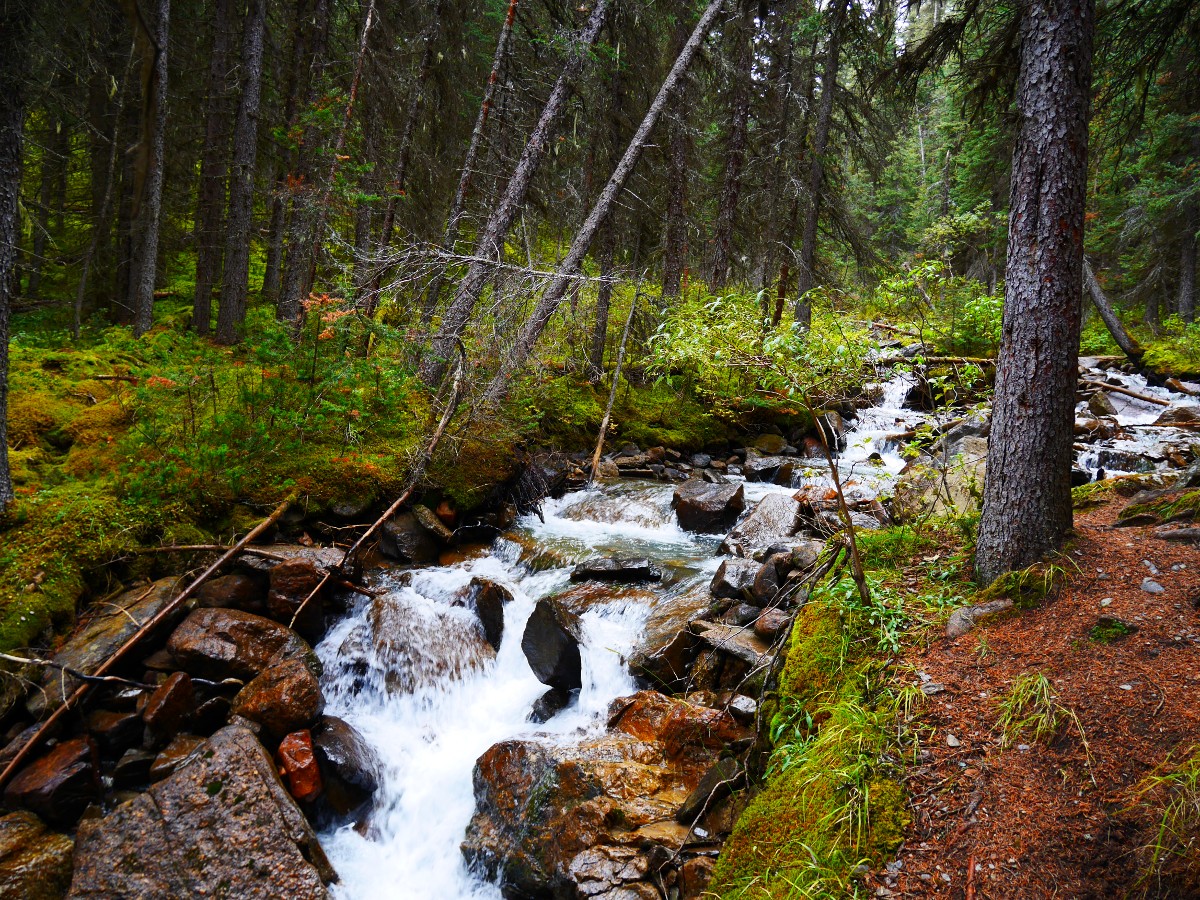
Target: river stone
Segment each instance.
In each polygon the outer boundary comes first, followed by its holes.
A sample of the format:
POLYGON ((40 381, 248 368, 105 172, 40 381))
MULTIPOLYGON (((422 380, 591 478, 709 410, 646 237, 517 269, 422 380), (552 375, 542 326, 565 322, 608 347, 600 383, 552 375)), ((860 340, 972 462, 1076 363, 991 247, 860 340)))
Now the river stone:
POLYGON ((202 608, 231 608, 253 613, 260 614, 265 611, 265 592, 259 578, 245 574, 233 574, 215 578, 202 585, 196 593, 196 606, 202 608))
POLYGON ((205 745, 205 739, 193 734, 179 734, 154 758, 149 767, 147 775, 150 782, 154 782, 163 780, 188 763, 192 761, 205 745))
POLYGON ((767 494, 757 506, 732 529, 721 544, 720 553, 742 557, 752 557, 756 551, 764 549, 777 542, 787 540, 797 530, 800 505, 794 498, 783 494, 767 494))
POLYGON ((659 597, 650 605, 652 610, 630 657, 630 672, 647 680, 653 687, 672 692, 682 688, 698 645, 688 626, 690 622, 705 612, 711 604, 711 597, 705 585, 698 585, 688 590, 659 597))
POLYGON ((773 642, 786 627, 790 619, 789 614, 779 609, 767 609, 762 611, 754 623, 754 633, 764 641, 773 642))
POLYGON ((49 752, 19 771, 4 790, 4 800, 9 806, 29 809, 51 824, 65 826, 74 824, 88 804, 99 798, 101 789, 97 745, 91 737, 86 735, 59 743, 49 752))
POLYGON ((535 701, 528 716, 527 720, 536 724, 543 724, 568 707, 576 696, 575 692, 568 692, 554 688, 550 688, 535 701))
POLYGON ((744 769, 735 757, 723 757, 708 770, 677 812, 676 821, 684 825, 690 825, 722 799, 730 794, 738 785, 744 775, 744 769))
POLYGON ((350 724, 339 718, 331 716, 322 716, 312 730, 314 752, 320 766, 325 786, 324 801, 337 816, 350 816, 369 802, 378 788, 382 767, 374 750, 350 724))
POLYGON ((71 881, 74 842, 67 836, 50 830, 37 816, 27 811, 18 811, 0 818, 0 896, 23 900, 60 900, 65 894, 71 881))
POLYGON ((1163 412, 1153 423, 1157 426, 1171 426, 1189 428, 1195 428, 1200 427, 1200 406, 1177 406, 1163 412))
POLYGON ((253 678, 272 664, 288 659, 303 658, 312 666, 320 667, 309 645, 297 634, 285 626, 263 617, 232 609, 197 609, 177 628, 168 641, 167 647, 180 667, 194 676, 215 680, 229 678, 246 679, 253 678))
POLYGON ((722 561, 710 584, 710 590, 715 597, 740 600, 744 599, 753 586, 755 578, 760 568, 760 564, 751 559, 733 557, 722 561))
MULTIPOLYGON (((148 585, 129 590, 102 606, 93 607, 92 613, 53 657, 54 663, 90 674, 111 657, 141 625, 152 618, 174 598, 179 578, 165 578, 148 585)), ((36 719, 57 708, 80 684, 78 680, 55 669, 46 669, 42 677, 42 690, 35 690, 26 703, 28 710, 36 719)), ((162 627, 168 628, 179 619, 174 617, 162 627)))
POLYGON ((411 511, 403 511, 395 515, 381 526, 379 548, 382 554, 393 559, 417 565, 436 563, 440 550, 438 542, 418 521, 411 511))
POLYGON ((1103 391, 1097 391, 1088 401, 1088 409, 1095 417, 1107 416, 1109 417, 1116 416, 1118 412, 1109 394, 1103 391))
POLYGON ((750 594, 754 603, 763 608, 776 600, 781 588, 785 582, 789 568, 790 552, 778 552, 768 557, 758 570, 752 583, 750 594))
POLYGON ((269 667, 247 684, 234 699, 231 712, 262 726, 269 737, 277 740, 290 733, 304 728, 313 723, 324 709, 324 699, 318 679, 302 659, 290 659, 269 667))
POLYGON ((761 434, 753 441, 753 448, 767 455, 779 455, 787 445, 787 441, 782 435, 774 434, 761 434))
POLYGON ((195 696, 190 676, 183 672, 176 672, 169 676, 150 696, 142 712, 142 717, 146 725, 161 735, 171 735, 178 731, 190 716, 194 706, 195 696))
POLYGON ((569 692, 582 687, 579 643, 582 638, 582 622, 552 597, 539 600, 527 623, 522 639, 522 649, 536 678, 550 687, 569 692))
POLYGON ((661 580, 663 574, 646 558, 593 558, 580 563, 573 569, 570 577, 572 581, 595 580, 625 583, 635 583, 661 580))
POLYGON ((87 730, 96 740, 102 752, 108 756, 117 756, 127 748, 141 743, 144 729, 142 718, 136 711, 126 710, 118 711, 103 709, 94 711, 87 716, 87 730))
POLYGON ((705 533, 718 533, 726 531, 735 524, 745 506, 743 485, 739 483, 711 484, 701 478, 692 478, 677 486, 674 491, 672 502, 680 527, 686 530, 705 533))
POLYGON ((323 785, 310 731, 301 730, 287 735, 280 743, 277 753, 280 772, 292 796, 301 801, 308 802, 316 799, 322 793, 323 785))
POLYGON ((786 485, 790 484, 794 468, 794 462, 788 458, 777 456, 767 456, 749 455, 746 460, 743 469, 747 481, 756 482, 777 483, 786 485))
POLYGON ((892 508, 893 515, 899 523, 922 520, 930 516, 969 514, 979 508, 985 482, 988 445, 986 437, 971 436, 964 438, 956 444, 953 453, 943 452, 933 456, 923 456, 907 464, 896 483, 892 508))
POLYGON ((442 543, 449 543, 453 538, 453 533, 432 509, 426 506, 418 504, 412 510, 414 516, 419 525, 423 528, 438 541, 442 543))
POLYGON ((70 898, 146 900, 208 896, 258 900, 323 900, 328 896, 325 885, 337 878, 305 817, 281 783, 271 759, 248 728, 230 725, 215 734, 191 763, 102 818, 84 821, 79 828, 70 898))
POLYGON ((469 584, 467 602, 475 611, 483 628, 485 638, 495 650, 499 650, 504 630, 504 610, 507 604, 513 601, 513 595, 504 587, 492 581, 475 576, 469 584))
POLYGON ((325 575, 309 560, 297 559, 281 563, 270 570, 270 584, 267 600, 267 607, 270 617, 282 623, 289 623, 296 618, 295 629, 309 639, 318 638, 323 630, 324 611, 322 598, 319 592, 309 599, 322 583, 325 575))

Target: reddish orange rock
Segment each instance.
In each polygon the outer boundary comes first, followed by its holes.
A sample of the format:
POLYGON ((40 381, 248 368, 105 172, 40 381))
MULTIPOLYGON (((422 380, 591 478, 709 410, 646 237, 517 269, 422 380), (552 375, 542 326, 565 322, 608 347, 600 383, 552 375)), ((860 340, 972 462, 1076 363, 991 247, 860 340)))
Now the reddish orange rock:
POLYGON ((287 735, 280 744, 278 752, 278 761, 282 775, 291 794, 301 801, 309 801, 315 799, 323 789, 322 781, 314 750, 310 731, 302 730, 287 735))
POLYGON ((171 735, 178 731, 191 715, 195 700, 194 692, 190 676, 182 672, 175 672, 154 691, 142 711, 142 717, 145 723, 160 734, 171 735))
POLYGON ((448 500, 443 499, 437 506, 435 510, 435 514, 440 521, 447 527, 452 529, 455 527, 457 519, 457 512, 453 504, 448 500))

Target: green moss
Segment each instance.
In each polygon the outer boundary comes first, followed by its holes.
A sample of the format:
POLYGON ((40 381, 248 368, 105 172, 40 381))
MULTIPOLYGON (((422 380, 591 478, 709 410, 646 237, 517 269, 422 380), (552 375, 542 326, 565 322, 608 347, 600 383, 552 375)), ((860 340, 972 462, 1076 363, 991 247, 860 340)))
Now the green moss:
POLYGON ((791 705, 805 708, 815 705, 819 699, 835 693, 839 686, 850 645, 837 610, 829 604, 814 601, 808 603, 797 612, 786 661, 780 679, 780 695, 791 705))
POLYGON ((1042 562, 1019 571, 1007 573, 999 577, 990 585, 976 595, 974 602, 978 604, 1005 598, 1012 600, 1015 608, 1024 610, 1037 608, 1046 600, 1056 595, 1066 582, 1068 574, 1064 567, 1056 563, 1042 562))
POLYGON ((1115 643, 1135 632, 1135 628, 1113 617, 1105 616, 1089 632, 1090 640, 1106 645, 1115 643))
POLYGON ((1120 512, 1119 523, 1131 523, 1135 520, 1148 522, 1153 524, 1195 519, 1200 513, 1200 489, 1181 492, 1170 492, 1152 497, 1142 502, 1134 502, 1120 512))

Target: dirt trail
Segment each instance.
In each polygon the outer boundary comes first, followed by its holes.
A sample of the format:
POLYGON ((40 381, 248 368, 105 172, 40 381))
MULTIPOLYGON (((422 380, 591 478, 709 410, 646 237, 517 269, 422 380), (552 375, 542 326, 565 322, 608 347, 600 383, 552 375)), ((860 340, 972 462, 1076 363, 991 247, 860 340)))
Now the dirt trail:
POLYGON ((1133 893, 1144 859, 1139 850, 1147 840, 1150 815, 1131 804, 1130 790, 1172 753, 1182 756, 1200 737, 1200 554, 1194 546, 1156 539, 1151 528, 1112 527, 1123 500, 1077 516, 1077 537, 1069 552, 1078 568, 1060 594, 1037 609, 1015 615, 953 641, 942 638, 908 660, 933 690, 920 715, 923 754, 909 774, 914 820, 895 864, 870 876, 870 892, 880 897, 1023 898, 1109 898, 1133 893), (998 727, 999 704, 1016 678, 1027 673, 1043 673, 1053 684, 1060 702, 1076 713, 1091 754, 1091 763, 1077 729, 1070 725, 1050 747, 1022 735, 1003 748, 998 727), (1136 632, 1106 645, 1089 636, 1103 614, 1137 627, 1136 632), (1148 576, 1163 587, 1162 593, 1150 593, 1142 587, 1148 576))

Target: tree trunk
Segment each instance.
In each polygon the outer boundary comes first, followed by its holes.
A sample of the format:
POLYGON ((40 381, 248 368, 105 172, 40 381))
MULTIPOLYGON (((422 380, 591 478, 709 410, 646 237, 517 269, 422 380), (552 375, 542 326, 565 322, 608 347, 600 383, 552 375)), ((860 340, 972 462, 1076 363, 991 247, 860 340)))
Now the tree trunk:
MULTIPOLYGON (((55 178, 55 169, 51 164, 52 147, 56 144, 55 138, 56 126, 62 127, 57 118, 51 117, 43 139, 40 160, 39 184, 36 203, 37 215, 33 225, 32 243, 28 257, 29 261, 28 275, 24 294, 35 299, 39 293, 49 233, 52 203, 51 194, 55 178)), ((19 275, 14 275, 15 281, 19 284, 19 275)))
MULTIPOLYGON (((668 114, 669 135, 668 140, 668 193, 664 242, 663 277, 663 300, 680 297, 683 273, 686 266, 688 251, 687 197, 689 172, 686 97, 686 85, 681 84, 679 91, 673 95, 668 114)), ((686 29, 681 18, 676 27, 676 50, 681 49, 686 43, 686 29)))
POLYGON ((1012 164, 1005 304, 987 463, 987 474, 975 561, 977 579, 986 585, 1000 575, 1028 566, 1059 546, 1072 527, 1071 467, 1080 319, 1079 287, 1083 276, 1083 241, 1095 0, 1031 0, 1024 7, 1021 24, 1021 66, 1016 103, 1021 124, 1012 164))
POLYGON ((1161 302, 1159 293, 1156 288, 1152 288, 1147 300, 1143 318, 1144 323, 1155 336, 1160 335, 1161 331, 1161 302))
MULTIPOLYGON (((462 217, 465 211, 466 201, 499 81, 499 77, 508 57, 512 31, 519 0, 509 0, 507 14, 498 40, 492 68, 489 74, 480 108, 473 130, 448 218, 441 246, 444 253, 453 254, 457 243, 462 217)), ((427 290, 422 317, 423 325, 427 328, 438 308, 447 268, 445 261, 438 263, 435 273, 427 290)))
POLYGON ((612 275, 616 244, 616 230, 611 220, 605 225, 599 262, 600 268, 600 282, 597 293, 596 313, 589 358, 589 374, 592 381, 598 382, 603 372, 603 362, 607 336, 610 306, 613 289, 612 275))
POLYGON ((1183 321, 1191 324, 1195 319, 1196 278, 1197 256, 1197 232, 1200 227, 1200 204, 1193 200, 1187 207, 1183 232, 1180 262, 1180 284, 1178 298, 1178 312, 1183 321))
POLYGON ((840 47, 844 18, 849 0, 835 0, 830 35, 823 64, 821 94, 813 138, 808 185, 809 191, 809 204, 803 230, 800 256, 798 261, 795 318, 797 323, 804 329, 811 327, 811 303, 808 295, 815 283, 816 246, 825 172, 824 162, 830 136, 840 63, 840 47))
POLYGON ((715 292, 722 292, 729 280, 734 227, 741 187, 749 125, 751 68, 754 57, 752 46, 754 27, 754 8, 748 0, 742 0, 741 20, 734 32, 735 50, 733 64, 729 133, 726 147, 724 171, 715 227, 710 273, 710 287, 715 292))
POLYGON ((534 176, 549 152, 565 110, 573 83, 582 71, 586 53, 596 43, 607 16, 610 0, 597 0, 587 22, 569 51, 566 63, 523 150, 514 172, 478 239, 473 259, 433 339, 430 351, 422 361, 419 374, 424 383, 432 386, 440 383, 465 327, 494 269, 494 262, 502 259, 504 243, 524 203, 534 176))
POLYGON ((1144 351, 1135 339, 1127 332, 1102 289, 1086 256, 1082 262, 1085 289, 1114 340, 1125 355, 1136 365, 1140 366, 1144 351))
POLYGON ((617 166, 573 241, 567 254, 557 269, 555 278, 520 331, 509 357, 502 362, 500 370, 489 387, 485 402, 493 405, 498 403, 506 393, 509 380, 521 367, 572 283, 577 279, 583 261, 599 228, 608 218, 616 201, 622 192, 671 96, 685 75, 727 0, 712 0, 674 64, 617 166))
POLYGON ((193 303, 193 326, 200 335, 210 333, 212 293, 222 265, 222 229, 225 198, 229 134, 229 53, 231 38, 232 0, 216 0, 213 12, 213 36, 208 77, 205 137, 201 156, 195 232, 196 251, 195 288, 193 303))
MULTIPOLYGON (((144 77, 142 146, 140 150, 144 161, 141 191, 135 191, 135 217, 137 233, 129 303, 134 315, 134 333, 140 337, 152 326, 154 290, 157 263, 164 177, 167 111, 168 45, 170 0, 157 0, 154 17, 149 26, 154 31, 146 36, 148 57, 144 77)), ((140 13, 134 16, 141 22, 140 13)))
POLYGON ((257 148, 264 31, 266 14, 266 0, 250 0, 243 34, 242 65, 244 80, 234 136, 234 150, 230 174, 229 211, 226 232, 225 260, 218 319, 217 341, 224 344, 236 343, 246 316, 253 193, 257 148))
POLYGON ((24 124, 23 89, 27 75, 27 33, 33 5, 27 2, 0 4, 0 514, 14 499, 8 459, 7 428, 7 407, 9 356, 9 318, 12 298, 15 294, 15 259, 17 250, 22 141, 24 124))

